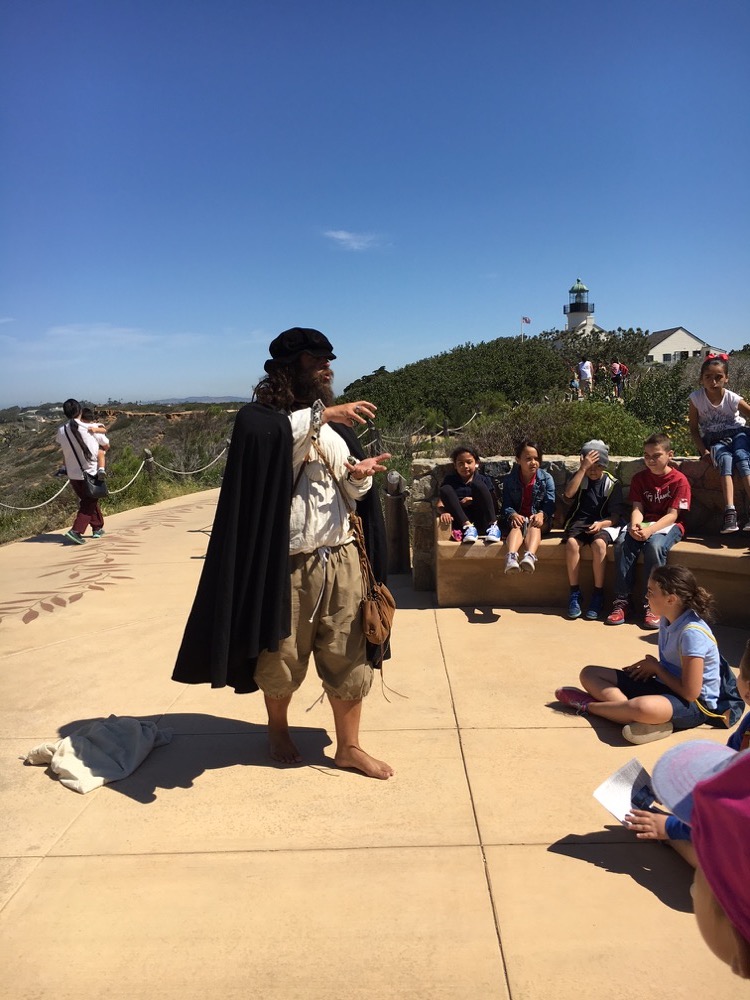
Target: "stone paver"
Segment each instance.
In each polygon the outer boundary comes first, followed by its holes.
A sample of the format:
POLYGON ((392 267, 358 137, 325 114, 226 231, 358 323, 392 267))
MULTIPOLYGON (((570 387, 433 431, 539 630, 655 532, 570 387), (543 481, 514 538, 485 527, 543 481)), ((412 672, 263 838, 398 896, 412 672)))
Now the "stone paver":
MULTIPOLYGON (((201 567, 217 494, 216 490, 107 518, 107 536, 81 547, 64 546, 53 535, 0 548, 0 637, 4 652, 0 677, 0 938, 5 959, 0 997, 15 1000, 165 997, 327 1000, 616 998, 635 991, 699 1000, 710 994, 733 1000, 747 991, 703 946, 690 911, 690 871, 672 851, 638 843, 591 798, 594 787, 634 755, 650 768, 669 742, 633 748, 613 728, 553 710, 554 687, 573 682, 584 663, 626 664, 653 647, 654 638, 631 625, 612 630, 598 623, 570 622, 554 613, 484 608, 436 609, 431 594, 414 593, 406 577, 393 581, 399 602, 392 660, 386 664, 384 691, 377 680, 364 711, 363 744, 396 767, 396 777, 385 784, 333 768, 329 707, 314 704, 320 687, 313 673, 293 703, 291 720, 307 764, 283 769, 267 758, 262 698, 172 683, 170 674, 201 567), (131 777, 82 797, 20 761, 30 747, 109 713, 152 718, 174 730, 173 743, 155 750, 131 777)), ((723 649, 735 663, 745 638, 739 630, 719 629, 723 649)), ((704 728, 694 735, 720 741, 723 735, 704 728)))

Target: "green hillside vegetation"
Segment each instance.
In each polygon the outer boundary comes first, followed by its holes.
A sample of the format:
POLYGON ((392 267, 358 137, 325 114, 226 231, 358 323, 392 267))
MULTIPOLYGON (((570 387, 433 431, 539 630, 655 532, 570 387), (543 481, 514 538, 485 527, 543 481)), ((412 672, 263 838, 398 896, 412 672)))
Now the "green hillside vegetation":
MULTIPOLYGON (((672 366, 644 365, 646 333, 623 329, 607 333, 593 343, 555 330, 530 339, 504 338, 474 345, 466 344, 392 372, 382 369, 349 385, 340 400, 368 399, 379 407, 377 425, 384 448, 394 454, 390 464, 408 478, 413 454, 446 455, 460 441, 475 445, 483 456, 513 454, 516 441, 527 437, 538 441, 545 454, 575 454, 586 438, 602 437, 613 454, 639 455, 643 440, 654 431, 666 431, 672 437, 677 455, 695 454, 687 427, 688 395, 697 385, 701 359, 690 359, 672 366), (595 363, 608 364, 615 356, 628 364, 631 372, 623 401, 613 401, 611 381, 605 377, 596 385, 591 400, 572 401, 569 389, 570 367, 583 352, 595 363)), ((98 412, 108 427, 112 447, 108 457, 109 482, 112 491, 123 488, 137 472, 147 447, 161 466, 186 473, 203 468, 220 454, 233 426, 238 404, 148 407, 131 404, 98 412)), ((52 497, 66 480, 54 477, 62 458, 54 437, 62 417, 51 412, 58 403, 36 408, 51 419, 19 421, 18 407, 0 412, 0 501, 13 507, 31 507, 52 497)), ((224 462, 223 457, 201 473, 182 476, 156 468, 151 476, 143 473, 124 491, 104 501, 105 514, 220 485, 224 462)), ((29 512, 0 508, 0 542, 69 526, 77 501, 68 487, 55 502, 29 512)), ((750 345, 730 357, 730 386, 750 400, 750 345)))

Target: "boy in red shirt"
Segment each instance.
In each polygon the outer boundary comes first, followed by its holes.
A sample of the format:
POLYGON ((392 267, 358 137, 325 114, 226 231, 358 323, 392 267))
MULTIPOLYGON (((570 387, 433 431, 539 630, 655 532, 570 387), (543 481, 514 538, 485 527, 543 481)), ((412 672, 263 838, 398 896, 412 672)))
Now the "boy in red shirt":
MULTIPOLYGON (((615 546, 616 581, 613 608, 606 624, 617 625, 625 622, 639 554, 643 550, 644 573, 644 591, 652 569, 666 564, 668 550, 684 536, 684 517, 690 506, 691 494, 689 483, 683 474, 669 465, 673 455, 671 441, 666 434, 654 434, 644 442, 644 458, 647 468, 633 477, 628 498, 633 505, 628 526, 620 535, 615 546)), ((644 626, 656 630, 659 626, 659 617, 652 613, 644 599, 644 626)))

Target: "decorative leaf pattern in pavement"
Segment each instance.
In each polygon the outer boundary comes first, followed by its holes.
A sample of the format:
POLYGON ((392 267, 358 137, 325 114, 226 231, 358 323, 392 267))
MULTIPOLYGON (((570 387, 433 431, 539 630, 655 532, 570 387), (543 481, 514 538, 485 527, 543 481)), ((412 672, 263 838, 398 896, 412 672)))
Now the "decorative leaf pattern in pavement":
POLYGON ((60 567, 40 575, 40 583, 49 579, 49 585, 42 584, 42 589, 20 593, 12 600, 0 603, 0 623, 5 618, 19 618, 28 625, 44 614, 59 612, 80 600, 90 591, 102 591, 115 586, 122 581, 133 580, 130 561, 147 539, 144 534, 155 528, 175 528, 184 524, 183 515, 205 507, 215 508, 216 500, 212 498, 175 507, 162 511, 145 510, 141 519, 123 528, 119 528, 99 539, 88 538, 86 546, 66 545, 60 567))

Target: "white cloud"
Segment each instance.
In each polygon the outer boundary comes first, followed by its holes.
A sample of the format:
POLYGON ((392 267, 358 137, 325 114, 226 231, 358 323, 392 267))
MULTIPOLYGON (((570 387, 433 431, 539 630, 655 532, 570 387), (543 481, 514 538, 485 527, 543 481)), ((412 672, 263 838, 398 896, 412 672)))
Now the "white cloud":
POLYGON ((329 230, 324 232, 324 236, 332 240, 340 246, 347 250, 358 251, 370 249, 379 246, 380 240, 377 234, 369 233, 357 233, 344 230, 329 230))

